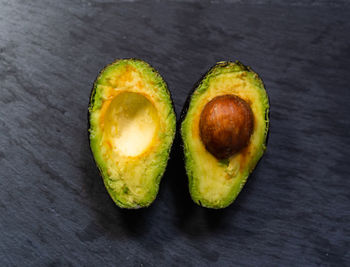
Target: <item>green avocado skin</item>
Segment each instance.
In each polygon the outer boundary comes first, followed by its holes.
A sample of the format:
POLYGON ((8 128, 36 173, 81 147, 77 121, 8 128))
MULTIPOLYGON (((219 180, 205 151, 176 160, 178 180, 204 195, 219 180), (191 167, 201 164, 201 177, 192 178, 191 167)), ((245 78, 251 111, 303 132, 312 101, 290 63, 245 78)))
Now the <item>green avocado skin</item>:
MULTIPOLYGON (((235 71, 245 71, 254 74, 265 89, 265 86, 261 77, 248 66, 246 66, 239 61, 231 62, 233 61, 222 61, 218 62, 211 67, 210 67, 208 71, 204 73, 194 85, 188 94, 183 107, 180 114, 180 119, 177 125, 177 127, 179 130, 181 138, 180 139, 181 150, 183 154, 182 160, 184 165, 186 166, 186 154, 183 134, 182 133, 182 125, 186 117, 191 101, 192 96, 205 78, 213 72, 219 68, 223 68, 234 65, 235 71)), ((222 203, 219 205, 214 205, 210 203, 205 203, 195 198, 194 197, 192 191, 193 191, 191 178, 190 171, 187 167, 185 167, 188 178, 188 186, 192 200, 198 205, 205 208, 216 209, 220 209, 225 208, 232 204, 238 196, 239 192, 236 195, 232 200, 226 203, 222 203)), ((265 147, 267 147, 269 139, 270 131, 270 111, 271 107, 269 99, 268 104, 265 113, 265 117, 267 128, 265 135, 265 147)), ((254 169, 249 173, 251 174, 261 161, 262 157, 258 161, 254 169)), ((245 180, 242 185, 243 188, 245 180)))
MULTIPOLYGON (((129 58, 127 59, 118 59, 107 65, 100 71, 95 80, 89 97, 89 101, 87 115, 87 130, 88 138, 91 138, 90 132, 92 128, 91 121, 91 116, 93 107, 95 103, 95 98, 97 83, 100 77, 101 77, 105 70, 121 61, 125 61, 138 63, 146 66, 153 75, 157 76, 161 79, 162 86, 169 98, 171 107, 170 118, 173 122, 172 130, 173 134, 172 141, 174 140, 176 129, 176 115, 174 107, 173 101, 170 90, 168 89, 168 85, 162 76, 148 63, 140 59, 136 58, 129 58)), ((97 163, 94 153, 93 149, 91 146, 91 139, 89 145, 91 155, 95 160, 95 164, 99 171, 100 175, 102 178, 105 186, 110 196, 114 202, 119 208, 126 209, 137 209, 149 207, 153 202, 158 194, 159 186, 161 180, 166 168, 160 170, 155 182, 153 191, 154 191, 153 197, 141 203, 126 203, 120 200, 118 197, 108 185, 103 170, 97 163)), ((169 145, 169 146, 164 153, 166 157, 165 161, 168 162, 170 152, 173 146, 173 141, 169 145)))

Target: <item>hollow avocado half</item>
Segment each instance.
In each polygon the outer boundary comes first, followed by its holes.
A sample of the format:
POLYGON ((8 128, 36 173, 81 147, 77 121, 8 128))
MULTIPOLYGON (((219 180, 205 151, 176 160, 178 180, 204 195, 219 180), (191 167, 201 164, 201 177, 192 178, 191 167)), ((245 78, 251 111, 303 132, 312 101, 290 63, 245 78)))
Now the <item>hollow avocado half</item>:
POLYGON ((181 115, 181 133, 183 144, 185 165, 189 183, 189 191, 194 202, 204 207, 217 209, 226 207, 234 201, 244 185, 249 175, 254 169, 266 149, 269 125, 269 100, 262 81, 253 70, 237 61, 235 62, 219 62, 208 71, 196 85, 188 98, 181 115))
POLYGON ((119 207, 134 209, 148 206, 153 202, 157 195, 160 181, 166 167, 175 133, 176 118, 170 94, 165 82, 156 70, 144 61, 136 59, 120 59, 105 67, 100 73, 93 86, 89 106, 89 134, 91 150, 104 182, 106 188, 112 199, 119 207))

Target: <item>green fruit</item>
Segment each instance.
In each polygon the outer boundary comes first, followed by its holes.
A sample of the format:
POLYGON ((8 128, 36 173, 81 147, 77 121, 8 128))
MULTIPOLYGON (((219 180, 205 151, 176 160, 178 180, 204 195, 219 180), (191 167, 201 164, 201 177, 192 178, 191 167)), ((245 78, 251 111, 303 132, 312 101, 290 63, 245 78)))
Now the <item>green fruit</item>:
POLYGON ((181 133, 183 141, 185 161, 185 165, 189 181, 189 188, 192 199, 195 203, 208 208, 225 208, 233 202, 243 187, 249 175, 253 170, 266 149, 269 121, 269 100, 262 81, 256 73, 239 62, 219 62, 207 72, 203 78, 196 84, 193 92, 189 97, 182 113, 181 133))
POLYGON ((143 61, 135 59, 120 59, 103 69, 95 81, 90 100, 89 111, 89 128, 90 146, 96 163, 99 169, 106 188, 111 197, 118 206, 124 208, 134 208, 147 207, 153 202, 157 195, 160 181, 166 167, 175 132, 176 118, 173 107, 171 97, 166 84, 162 78, 150 65, 143 61))

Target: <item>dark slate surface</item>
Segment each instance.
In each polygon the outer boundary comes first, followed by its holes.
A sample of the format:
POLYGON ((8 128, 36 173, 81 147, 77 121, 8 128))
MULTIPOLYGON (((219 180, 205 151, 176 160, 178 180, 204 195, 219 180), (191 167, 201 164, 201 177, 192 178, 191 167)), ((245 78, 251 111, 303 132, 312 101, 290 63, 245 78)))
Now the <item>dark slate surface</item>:
POLYGON ((109 266, 349 266, 350 176, 349 166, 350 150, 350 37, 350 5, 345 2, 293 1, 283 5, 264 1, 190 2, 120 2, 115 4, 99 1, 2 1, 0 6, 0 265, 109 266), (87 132, 87 108, 90 89, 99 70, 115 58, 138 57, 150 62, 168 82, 178 115, 193 84, 215 61, 239 59, 259 73, 264 80, 271 100, 271 128, 268 152, 234 204, 225 210, 213 211, 197 207, 190 200, 179 150, 175 147, 157 199, 149 209, 128 212, 117 208, 107 194, 89 151, 87 132))

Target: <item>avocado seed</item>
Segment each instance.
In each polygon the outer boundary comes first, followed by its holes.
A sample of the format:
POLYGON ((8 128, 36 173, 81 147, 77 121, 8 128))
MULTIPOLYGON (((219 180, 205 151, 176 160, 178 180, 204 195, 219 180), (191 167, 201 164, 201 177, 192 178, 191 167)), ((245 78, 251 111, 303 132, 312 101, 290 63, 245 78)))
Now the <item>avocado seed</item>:
POLYGON ((247 146, 254 127, 254 117, 251 109, 248 103, 239 97, 234 95, 224 95, 213 98, 210 102, 209 101, 201 112, 199 126, 201 139, 207 150, 218 159, 225 159, 233 155, 242 149, 247 146))

